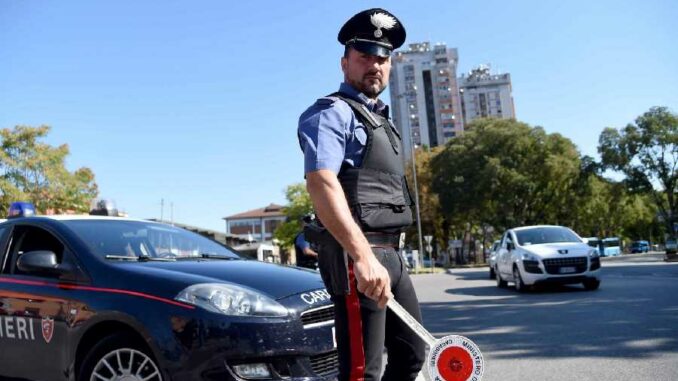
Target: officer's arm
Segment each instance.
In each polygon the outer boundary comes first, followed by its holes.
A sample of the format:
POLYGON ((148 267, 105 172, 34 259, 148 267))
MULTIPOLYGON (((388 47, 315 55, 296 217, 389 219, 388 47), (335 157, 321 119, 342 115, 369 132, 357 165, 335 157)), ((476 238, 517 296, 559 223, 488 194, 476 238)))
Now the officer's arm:
POLYGON ((312 200, 315 210, 323 224, 337 240, 354 261, 354 270, 356 277, 358 290, 377 302, 382 309, 392 296, 390 288, 390 279, 388 273, 375 257, 367 240, 357 224, 353 219, 341 185, 338 180, 336 173, 330 170, 321 169, 306 174, 308 191, 312 200))
POLYGON ((309 247, 307 247, 303 249, 303 253, 306 255, 310 256, 317 257, 317 253, 312 249, 309 247))

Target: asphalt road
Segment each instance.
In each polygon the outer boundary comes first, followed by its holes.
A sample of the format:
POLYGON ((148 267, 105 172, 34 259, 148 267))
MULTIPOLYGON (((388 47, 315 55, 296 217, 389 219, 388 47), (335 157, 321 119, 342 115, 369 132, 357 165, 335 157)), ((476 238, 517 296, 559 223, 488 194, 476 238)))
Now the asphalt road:
POLYGON ((493 280, 489 280, 487 268, 450 270, 442 274, 420 274, 412 277, 420 300, 425 327, 437 337, 453 334, 465 335, 478 344, 485 358, 485 380, 516 381, 547 380, 552 381, 617 380, 678 380, 678 263, 663 263, 661 254, 646 254, 604 259, 601 288, 596 291, 586 291, 579 285, 556 287, 520 295, 512 289, 499 289, 493 280))

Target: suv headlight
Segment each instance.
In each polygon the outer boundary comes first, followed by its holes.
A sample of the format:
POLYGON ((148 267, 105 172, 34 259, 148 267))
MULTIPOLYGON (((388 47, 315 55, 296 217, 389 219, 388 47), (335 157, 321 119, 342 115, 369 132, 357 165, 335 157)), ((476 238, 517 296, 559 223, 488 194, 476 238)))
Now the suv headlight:
POLYGON ((523 253, 521 257, 522 260, 527 260, 539 262, 539 258, 535 255, 530 253, 523 253))
POLYGON ((175 298, 175 300, 195 305, 203 308, 209 311, 227 315, 239 316, 284 317, 288 315, 288 310, 276 301, 260 293, 236 285, 219 283, 204 283, 190 286, 179 293, 175 298))
POLYGON ((594 258, 599 257, 599 252, 597 250, 593 249, 591 249, 588 254, 590 256, 588 257, 594 258))

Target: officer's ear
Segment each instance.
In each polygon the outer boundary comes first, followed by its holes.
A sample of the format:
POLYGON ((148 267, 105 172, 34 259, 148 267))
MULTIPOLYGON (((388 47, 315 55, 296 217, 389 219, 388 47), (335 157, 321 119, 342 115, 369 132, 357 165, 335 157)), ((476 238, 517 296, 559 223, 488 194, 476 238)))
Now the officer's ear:
POLYGON ((347 56, 343 56, 341 59, 341 68, 343 73, 346 74, 347 72, 348 60, 347 56))

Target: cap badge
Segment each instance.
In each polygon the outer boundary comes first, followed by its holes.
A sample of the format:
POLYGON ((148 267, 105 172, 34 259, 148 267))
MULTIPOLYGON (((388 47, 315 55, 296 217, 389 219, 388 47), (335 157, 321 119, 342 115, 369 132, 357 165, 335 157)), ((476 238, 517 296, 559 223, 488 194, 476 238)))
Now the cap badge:
POLYGON ((381 38, 383 35, 383 31, 380 29, 390 29, 395 26, 397 22, 394 17, 388 15, 383 13, 378 12, 370 16, 370 20, 373 25, 377 28, 374 32, 374 38, 381 38))

